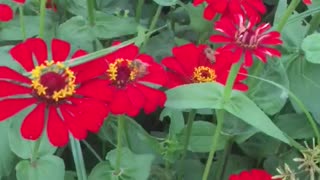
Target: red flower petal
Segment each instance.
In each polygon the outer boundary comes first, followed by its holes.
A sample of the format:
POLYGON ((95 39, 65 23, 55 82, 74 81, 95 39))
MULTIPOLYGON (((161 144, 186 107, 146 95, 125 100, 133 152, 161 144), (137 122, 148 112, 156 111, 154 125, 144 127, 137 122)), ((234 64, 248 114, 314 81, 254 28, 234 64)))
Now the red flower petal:
POLYGON ((110 105, 110 109, 111 113, 116 115, 125 114, 128 110, 129 112, 130 108, 132 105, 126 92, 127 91, 121 90, 120 90, 115 93, 115 96, 113 101, 112 101, 110 105))
POLYGON ((75 138, 79 140, 85 139, 87 136, 87 132, 85 127, 80 123, 79 122, 76 118, 67 111, 66 112, 65 108, 60 108, 61 110, 62 115, 64 119, 64 121, 70 131, 75 138))
POLYGON ((86 97, 90 97, 96 99, 104 100, 109 102, 113 100, 114 96, 115 88, 112 86, 108 86, 108 84, 106 80, 97 79, 86 83, 80 86, 81 87, 77 89, 77 94, 82 95, 86 97))
POLYGON ((49 115, 47 125, 47 132, 48 138, 52 145, 55 146, 59 147, 63 146, 67 144, 69 139, 68 135, 68 131, 66 126, 63 121, 59 116, 55 107, 50 107, 49 111, 49 115))
POLYGON ((57 39, 53 39, 51 43, 52 54, 52 58, 55 62, 59 61, 61 62, 66 60, 70 52, 71 47, 69 43, 65 41, 57 39))
POLYGON ((15 2, 19 4, 24 4, 26 0, 12 0, 15 2))
POLYGON ((7 22, 13 19, 14 14, 13 11, 10 6, 9 6, 5 4, 0 4, 0 22, 7 22))
POLYGON ((137 46, 133 45, 129 45, 115 51, 111 53, 106 56, 105 55, 105 60, 110 63, 110 62, 114 62, 116 59, 121 58, 130 60, 134 60, 137 56, 139 51, 139 48, 137 46))
POLYGON ((144 96, 140 90, 133 86, 129 85, 127 89, 127 94, 133 106, 138 107, 140 109, 144 106, 145 102, 145 98, 144 96))
POLYGON ((253 65, 253 61, 252 54, 248 49, 246 52, 245 50, 245 55, 244 59, 245 57, 244 62, 244 66, 249 67, 251 67, 253 65))
POLYGON ((307 5, 308 5, 312 4, 312 0, 303 0, 303 2, 307 5))
POLYGON ((10 96, 14 95, 31 94, 32 90, 31 88, 18 85, 19 84, 15 84, 5 81, 0 81, 0 87, 3 87, 1 88, 0 89, 0 96, 1 98, 10 96))
POLYGON ((228 43, 232 42, 232 39, 229 38, 221 35, 213 35, 210 37, 210 41, 216 43, 227 43, 230 42, 228 43))
POLYGON ((202 3, 206 1, 204 0, 194 0, 193 3, 194 6, 197 6, 202 3))
POLYGON ((26 46, 35 56, 39 65, 43 64, 44 62, 44 61, 48 60, 48 52, 46 42, 39 38, 30 38, 25 42, 26 46))
POLYGON ((216 13, 212 8, 212 5, 208 5, 204 10, 204 14, 203 15, 204 19, 209 20, 211 20, 215 17, 216 13))
POLYGON ((13 70, 7 67, 1 67, 0 65, 0 79, 11 80, 12 80, 28 84, 32 83, 30 82, 32 81, 28 78, 13 70))
MULTIPOLYGON (((76 76, 76 83, 80 83, 99 76, 105 74, 108 67, 108 65, 105 59, 101 58, 95 60, 87 62, 71 68, 72 71, 77 73, 76 76)), ((86 52, 82 50, 77 50, 79 51, 76 51, 72 58, 75 58, 83 56, 87 54, 86 52)))
POLYGON ((0 116, 0 121, 6 120, 8 118, 16 114, 22 110, 23 109, 30 105, 35 103, 36 101, 35 99, 31 98, 29 99, 7 99, 0 101, 0 107, 1 111, 0 116))
POLYGON ((34 67, 32 55, 32 53, 28 48, 26 45, 26 43, 20 43, 13 47, 9 52, 14 59, 28 72, 32 70, 34 67))
POLYGON ((137 89, 138 88, 142 91, 146 98, 146 102, 144 108, 145 113, 149 114, 153 112, 157 109, 158 106, 163 107, 166 100, 166 96, 165 93, 159 90, 154 89, 143 85, 137 85, 137 89))
POLYGON ((41 103, 30 113, 29 113, 23 121, 22 125, 20 130, 22 135, 25 139, 32 140, 37 140, 41 135, 43 131, 45 123, 45 104, 41 103))

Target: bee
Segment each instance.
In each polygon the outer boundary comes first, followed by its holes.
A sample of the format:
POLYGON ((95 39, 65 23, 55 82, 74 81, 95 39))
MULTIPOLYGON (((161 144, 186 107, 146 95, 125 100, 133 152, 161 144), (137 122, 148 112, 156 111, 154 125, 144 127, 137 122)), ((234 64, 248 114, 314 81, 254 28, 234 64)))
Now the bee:
POLYGON ((204 49, 204 53, 209 61, 211 62, 209 63, 213 63, 211 64, 215 63, 216 59, 215 61, 215 54, 216 52, 212 49, 209 47, 208 47, 204 49))
POLYGON ((146 75, 148 72, 148 68, 149 64, 146 63, 141 61, 140 59, 135 59, 131 62, 130 67, 130 68, 136 72, 136 76, 138 77, 142 77, 146 75))

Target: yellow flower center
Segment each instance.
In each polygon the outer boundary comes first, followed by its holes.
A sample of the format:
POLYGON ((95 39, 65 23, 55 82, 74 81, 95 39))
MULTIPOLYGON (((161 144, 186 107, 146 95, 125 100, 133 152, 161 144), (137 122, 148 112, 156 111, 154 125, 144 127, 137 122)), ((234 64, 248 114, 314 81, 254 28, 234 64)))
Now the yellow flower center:
POLYGON ((214 82, 216 81, 216 73, 214 69, 204 66, 199 66, 194 69, 193 76, 193 81, 197 83, 214 82))
POLYGON ((76 84, 75 83, 75 77, 74 72, 70 70, 70 69, 60 62, 45 61, 45 63, 35 67, 31 72, 31 76, 32 82, 31 86, 36 94, 39 98, 43 98, 46 100, 57 102, 71 96, 75 93, 76 84))
POLYGON ((111 80, 113 85, 117 86, 119 88, 124 88, 127 84, 132 82, 136 80, 137 78, 142 77, 146 74, 148 65, 144 63, 137 59, 138 60, 131 60, 120 58, 119 58, 115 60, 115 62, 109 64, 109 66, 106 72, 109 79, 110 80, 111 80))

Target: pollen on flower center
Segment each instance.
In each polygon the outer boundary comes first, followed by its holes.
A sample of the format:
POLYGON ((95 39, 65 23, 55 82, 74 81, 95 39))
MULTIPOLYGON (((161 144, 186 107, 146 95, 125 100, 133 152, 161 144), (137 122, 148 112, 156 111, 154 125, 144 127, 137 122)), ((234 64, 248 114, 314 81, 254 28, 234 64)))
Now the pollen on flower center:
POLYGON ((146 70, 147 66, 138 60, 131 60, 119 58, 120 59, 116 59, 114 63, 110 63, 106 73, 110 81, 111 80, 113 85, 117 86, 118 88, 122 88, 126 86, 127 84, 132 82, 138 78, 144 76, 146 72, 141 70, 146 70))
POLYGON ((216 81, 216 73, 214 69, 204 66, 199 66, 194 69, 193 76, 193 81, 197 83, 214 82, 216 81))
POLYGON ((245 29, 242 31, 240 31, 235 34, 236 43, 240 46, 246 48, 251 49, 255 49, 257 47, 258 43, 258 36, 252 31, 245 29))
POLYGON ((57 102, 73 95, 75 92, 76 85, 75 84, 75 77, 73 72, 68 68, 64 66, 61 62, 45 61, 45 63, 35 67, 31 72, 32 83, 31 86, 34 90, 35 94, 40 98, 49 101, 57 102))

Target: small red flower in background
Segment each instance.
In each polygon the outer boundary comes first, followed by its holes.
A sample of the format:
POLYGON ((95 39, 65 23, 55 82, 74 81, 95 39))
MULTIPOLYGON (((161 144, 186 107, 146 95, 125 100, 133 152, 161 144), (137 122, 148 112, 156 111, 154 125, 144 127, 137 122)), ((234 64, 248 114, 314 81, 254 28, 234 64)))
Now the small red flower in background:
MULTIPOLYGON (((229 72, 232 65, 232 53, 226 52, 222 54, 215 54, 208 46, 204 45, 199 45, 198 47, 195 45, 190 43, 179 47, 174 47, 172 51, 174 56, 162 59, 162 63, 168 68, 168 87, 172 88, 180 85, 192 83, 217 82, 222 84, 226 84, 229 72)), ((233 88, 237 90, 245 91, 249 88, 245 85, 240 82, 247 78, 246 77, 247 71, 243 68, 239 71, 245 75, 238 75, 233 88)))
POLYGON ((9 6, 5 4, 0 4, 0 22, 7 22, 13 19, 14 15, 13 11, 10 6, 9 6))
MULTIPOLYGON (((239 174, 236 175, 234 174, 229 177, 229 180, 272 180, 272 176, 267 172, 263 170, 254 169, 249 171, 244 171, 239 174)), ((279 178, 278 180, 280 180, 279 178)))
POLYGON ((263 62, 265 63, 267 60, 266 56, 277 57, 281 57, 281 52, 269 46, 273 46, 282 44, 282 41, 280 39, 280 33, 274 31, 266 32, 271 29, 271 25, 267 23, 263 23, 256 27, 256 25, 258 22, 256 18, 246 20, 243 15, 235 15, 234 18, 223 18, 215 23, 214 29, 222 33, 221 35, 212 35, 209 40, 215 43, 224 43, 225 45, 217 50, 217 52, 226 51, 233 51, 236 55, 237 58, 234 59, 234 62, 238 62, 243 55, 244 57, 244 65, 248 67, 252 66, 253 62, 253 56, 255 56, 263 62))
POLYGON ((249 17, 260 17, 260 15, 266 13, 266 8, 263 2, 263 0, 194 0, 193 2, 194 6, 196 6, 200 4, 205 2, 208 4, 204 11, 204 18, 208 20, 212 20, 216 15, 216 14, 220 14, 223 16, 237 14, 241 14, 246 15, 249 17))
POLYGON ((109 104, 110 112, 116 115, 125 114, 129 116, 137 116, 141 109, 144 109, 144 112, 148 114, 154 112, 158 106, 163 107, 166 100, 166 96, 164 92, 147 86, 146 84, 164 85, 167 79, 166 74, 163 68, 153 60, 151 56, 144 54, 139 54, 139 50, 137 46, 133 45, 129 45, 109 54, 100 60, 103 65, 94 69, 95 71, 100 72, 103 76, 85 84, 81 93, 87 95, 85 96, 103 100, 109 104), (85 89, 91 89, 95 87, 94 91, 90 91, 85 89))
POLYGON ((48 9, 52 9, 55 13, 57 11, 57 7, 55 3, 54 4, 52 0, 47 0, 46 4, 46 8, 48 9))
MULTIPOLYGON (((35 108, 25 118, 21 126, 21 134, 25 139, 36 140, 41 136, 45 127, 49 141, 55 146, 63 146, 68 143, 69 133, 77 139, 84 139, 87 135, 87 131, 97 132, 102 124, 104 119, 108 115, 108 110, 104 104, 92 99, 84 98, 77 91, 81 89, 80 83, 98 75, 92 69, 99 65, 94 61, 70 68, 64 63, 68 57, 71 49, 70 44, 54 38, 51 43, 51 51, 52 57, 48 57, 48 51, 46 43, 42 39, 36 38, 26 40, 24 43, 18 44, 9 51, 14 60, 24 68, 24 72, 21 74, 7 67, 0 67, 0 85, 4 88, 0 88, 0 108, 2 109, 0 115, 0 120, 4 120, 13 116, 25 108, 33 106, 35 108), (37 62, 36 66, 33 60, 37 62)), ((83 50, 79 50, 71 57, 75 58, 86 54, 83 50)))
POLYGON ((303 2, 307 5, 308 5, 312 4, 312 0, 303 0, 303 2))

